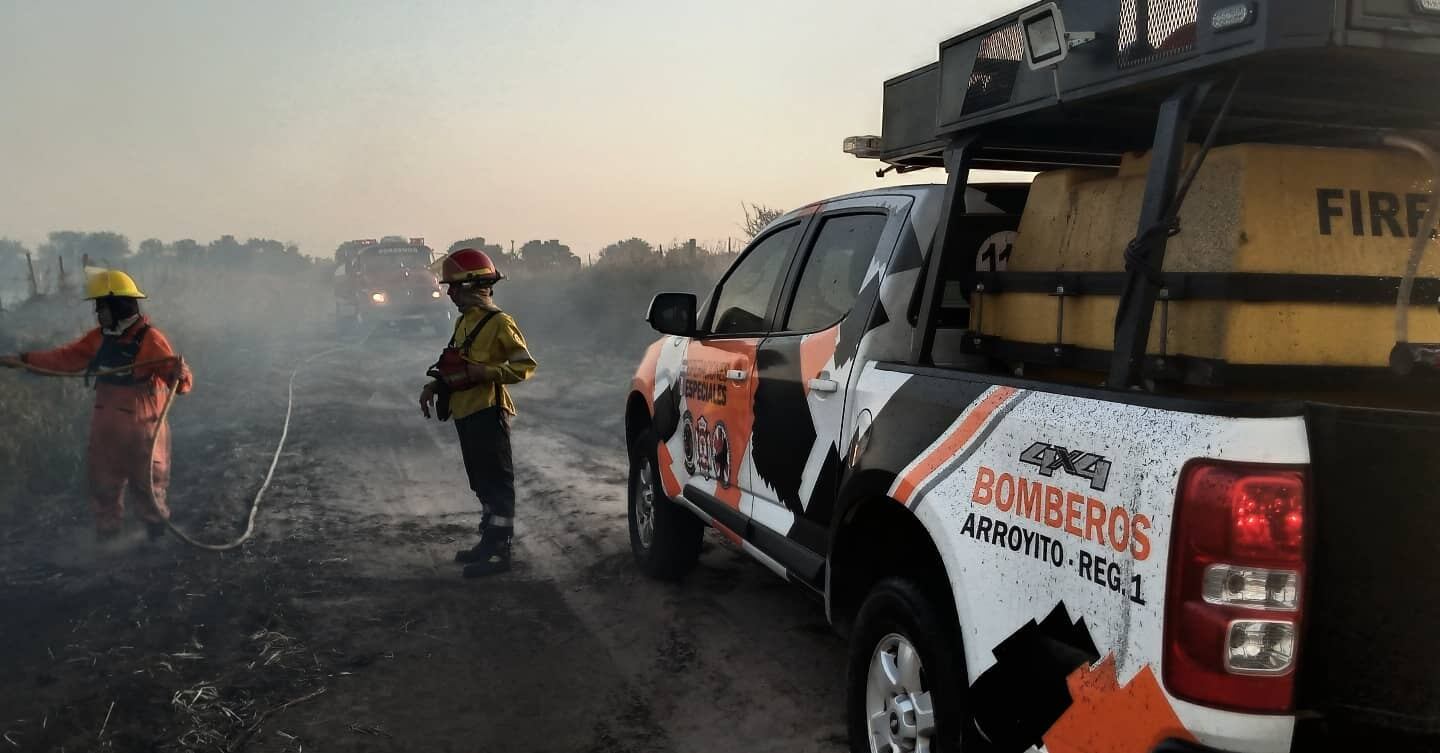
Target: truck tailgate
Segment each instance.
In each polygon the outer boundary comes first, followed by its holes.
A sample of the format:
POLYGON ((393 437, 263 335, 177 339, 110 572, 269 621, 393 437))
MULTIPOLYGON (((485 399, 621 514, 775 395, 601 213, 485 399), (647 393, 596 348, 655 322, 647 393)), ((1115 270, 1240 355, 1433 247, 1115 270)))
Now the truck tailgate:
POLYGON ((1319 723, 1332 735, 1408 732, 1427 736, 1440 734, 1440 568, 1437 564, 1437 544, 1440 540, 1440 414, 1315 405, 1306 410, 1314 478, 1314 547, 1306 616, 1308 625, 1301 649, 1297 694, 1303 720, 1309 711, 1320 715, 1319 723))

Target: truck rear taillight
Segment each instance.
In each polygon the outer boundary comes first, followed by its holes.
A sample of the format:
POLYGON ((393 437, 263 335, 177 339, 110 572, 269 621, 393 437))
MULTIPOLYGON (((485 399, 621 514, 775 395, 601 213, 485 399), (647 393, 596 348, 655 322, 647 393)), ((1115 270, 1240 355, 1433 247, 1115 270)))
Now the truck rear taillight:
POLYGON ((1293 708, 1294 673, 1305 583, 1306 473, 1302 468, 1206 461, 1192 461, 1182 472, 1177 501, 1165 627, 1164 681, 1172 695, 1195 703, 1244 712, 1283 713, 1293 708))

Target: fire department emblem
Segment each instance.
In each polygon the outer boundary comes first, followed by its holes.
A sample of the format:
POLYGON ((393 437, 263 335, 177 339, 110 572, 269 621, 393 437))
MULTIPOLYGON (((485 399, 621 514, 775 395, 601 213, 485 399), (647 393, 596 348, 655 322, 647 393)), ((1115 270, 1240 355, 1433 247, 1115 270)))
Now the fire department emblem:
POLYGON ((712 468, 716 477, 723 488, 729 489, 731 485, 731 455, 727 429, 723 422, 717 421, 713 433, 711 450, 712 454, 712 468))
POLYGON ((682 418, 682 434, 683 462, 686 473, 693 476, 696 471, 696 449, 694 420, 692 415, 689 411, 685 411, 682 418))

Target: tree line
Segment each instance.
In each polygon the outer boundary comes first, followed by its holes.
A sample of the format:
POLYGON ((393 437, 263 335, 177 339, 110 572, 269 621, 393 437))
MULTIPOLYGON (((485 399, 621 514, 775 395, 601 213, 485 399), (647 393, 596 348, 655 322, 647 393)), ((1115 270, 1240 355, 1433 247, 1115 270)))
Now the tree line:
POLYGON ((47 272, 62 265, 79 274, 81 265, 88 260, 92 265, 122 267, 160 262, 177 262, 191 265, 295 273, 315 268, 316 260, 301 253, 296 244, 261 238, 251 238, 241 241, 231 234, 203 243, 189 238, 166 243, 156 238, 145 239, 134 248, 126 236, 111 232, 54 231, 48 234, 47 239, 32 251, 22 242, 0 238, 0 279, 25 278, 32 264, 47 272))
MULTIPOLYGON (((741 250, 729 242, 703 243, 694 239, 673 242, 668 246, 653 243, 638 237, 631 237, 608 244, 594 256, 594 267, 629 266, 685 266, 717 257, 731 256, 741 250)), ((485 237, 479 236, 455 241, 446 249, 446 253, 463 248, 476 248, 486 252, 503 269, 523 272, 540 272, 579 269, 583 266, 582 260, 566 245, 557 240, 530 240, 517 249, 506 249, 503 245, 488 242, 485 237)), ((759 204, 742 204, 744 217, 740 225, 746 241, 752 239, 769 224, 783 215, 783 211, 759 204)), ((349 244, 342 244, 336 253, 337 258, 349 244)))
MULTIPOLYGON (((0 298, 23 297, 33 278, 39 293, 77 282, 86 261, 93 265, 142 270, 174 267, 298 274, 330 266, 330 262, 302 254, 297 245, 266 238, 241 239, 228 234, 206 242, 186 238, 167 242, 157 238, 147 238, 134 245, 125 235, 106 231, 92 232, 67 230, 48 233, 46 240, 33 249, 16 240, 0 238, 0 298)), ((740 248, 725 242, 676 241, 666 246, 633 237, 612 242, 595 254, 594 267, 685 266, 732 255, 740 248)), ((486 251, 508 273, 540 273, 581 269, 585 265, 569 246, 558 240, 532 240, 511 249, 478 236, 455 241, 446 251, 472 246, 486 251)), ((741 204, 745 215, 739 227, 748 241, 783 212, 758 204, 741 204)), ((335 250, 337 258, 353 242, 347 242, 335 250)), ((398 236, 386 236, 386 240, 406 240, 398 236)))

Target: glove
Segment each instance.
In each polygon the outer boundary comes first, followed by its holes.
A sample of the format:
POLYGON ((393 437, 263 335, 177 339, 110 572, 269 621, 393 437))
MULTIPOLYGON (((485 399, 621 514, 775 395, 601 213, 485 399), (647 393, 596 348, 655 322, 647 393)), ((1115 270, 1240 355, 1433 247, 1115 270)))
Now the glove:
POLYGON ((464 386, 468 387, 474 386, 478 383, 487 383, 493 380, 493 373, 491 367, 478 364, 467 364, 463 373, 450 374, 445 381, 453 388, 464 386))
POLYGON ((451 370, 442 370, 435 372, 445 385, 453 390, 463 390, 494 381, 497 371, 492 367, 481 364, 465 363, 462 367, 451 370))

